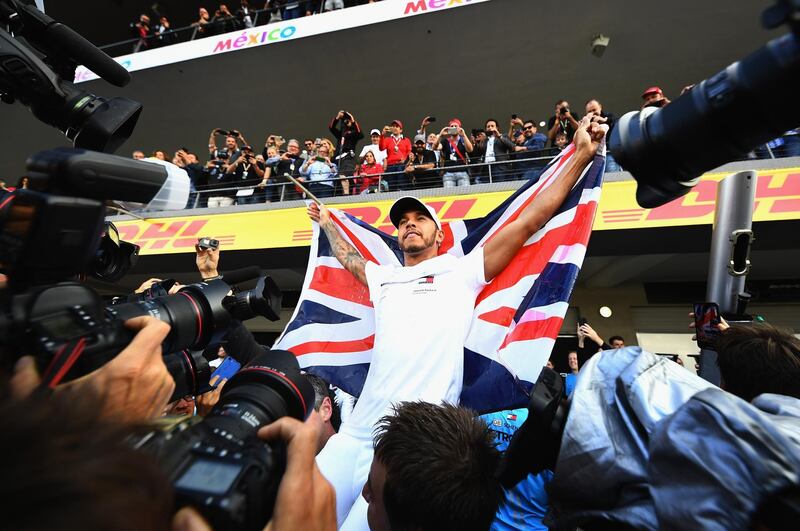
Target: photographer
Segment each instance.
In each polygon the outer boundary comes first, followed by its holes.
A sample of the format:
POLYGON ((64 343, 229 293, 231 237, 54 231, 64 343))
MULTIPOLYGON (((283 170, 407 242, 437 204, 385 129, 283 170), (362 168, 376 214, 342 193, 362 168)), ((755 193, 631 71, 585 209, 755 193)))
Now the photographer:
POLYGON ((515 143, 500 132, 497 120, 493 119, 487 119, 484 130, 486 135, 486 139, 478 144, 479 151, 483 156, 483 162, 492 164, 491 169, 484 167, 475 179, 476 184, 478 183, 489 182, 488 177, 490 171, 493 182, 509 180, 513 179, 513 170, 508 162, 515 150, 515 143))
MULTIPOLYGON (((306 160, 300 167, 300 174, 306 178, 309 191, 317 197, 334 197, 334 192, 335 183, 332 179, 338 174, 337 166, 331 161, 329 147, 323 144, 317 150, 316 157, 306 160)), ((346 180, 341 182, 345 194, 349 194, 349 184, 346 180)))
POLYGON ((173 164, 184 169, 189 177, 190 181, 190 193, 186 208, 188 209, 198 207, 198 188, 206 184, 206 176, 203 167, 199 162, 196 155, 188 152, 185 148, 181 148, 175 154, 172 161, 173 164))
POLYGON ((434 180, 435 174, 432 170, 436 167, 436 161, 434 153, 425 147, 426 141, 424 134, 415 136, 414 148, 409 157, 405 170, 410 177, 413 186, 420 188, 427 187, 435 184, 434 180))
MULTIPOLYGON (((207 207, 212 208, 231 206, 234 204, 234 199, 236 190, 232 189, 233 181, 233 176, 225 170, 228 166, 225 160, 215 157, 208 161, 204 170, 205 177, 204 181, 205 185, 201 192, 199 203, 201 207, 205 201, 207 207)), ((239 157, 237 149, 237 159, 239 157)))
MULTIPOLYGON (((329 125, 329 129, 336 139, 337 144, 334 156, 339 172, 343 176, 352 176, 356 165, 356 151, 358 142, 365 137, 358 123, 353 114, 347 111, 340 110, 338 114, 332 119, 329 125)), ((346 181, 342 181, 343 186, 346 181)))
POLYGON ((547 136, 553 147, 557 146, 556 137, 557 133, 563 133, 566 138, 566 144, 569 144, 572 140, 576 129, 581 116, 575 115, 570 111, 569 103, 565 100, 560 100, 556 103, 554 115, 549 119, 547 124, 548 130, 547 136))
POLYGON ((268 199, 273 202, 278 201, 299 199, 300 195, 295 186, 285 176, 290 175, 296 178, 303 178, 300 174, 300 168, 303 163, 300 154, 300 143, 295 139, 290 139, 287 144, 287 151, 281 155, 275 166, 274 183, 283 183, 283 186, 273 186, 268 193, 268 199))
POLYGON ((261 162, 257 161, 250 146, 243 146, 241 150, 241 155, 228 166, 227 173, 232 175, 232 184, 241 187, 236 193, 236 204, 249 204, 264 203, 266 198, 264 191, 264 178, 266 166, 261 162))
POLYGON ((442 177, 443 187, 470 186, 470 175, 464 166, 469 165, 469 155, 473 150, 473 144, 466 135, 459 119, 453 118, 447 127, 442 128, 437 139, 435 150, 440 150, 445 170, 442 177), (456 170, 447 171, 451 167, 461 167, 456 170))
POLYGON ((133 53, 136 53, 142 50, 150 47, 149 39, 154 35, 150 25, 150 17, 144 14, 141 14, 137 22, 131 24, 131 30, 138 39, 134 46, 133 53))
POLYGON ((235 161, 240 156, 239 141, 242 146, 247 145, 242 133, 236 130, 226 131, 215 127, 210 134, 208 146, 210 159, 217 159, 226 161, 226 167, 222 169, 227 173, 227 166, 235 161), (216 139, 216 135, 225 135, 225 146, 223 150, 217 149, 216 139))

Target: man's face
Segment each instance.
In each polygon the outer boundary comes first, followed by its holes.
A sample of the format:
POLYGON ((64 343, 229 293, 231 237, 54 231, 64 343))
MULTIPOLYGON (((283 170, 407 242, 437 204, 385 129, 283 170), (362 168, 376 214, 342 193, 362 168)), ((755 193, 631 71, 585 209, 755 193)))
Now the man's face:
POLYGON ((435 146, 437 137, 438 136, 434 133, 430 133, 427 138, 427 142, 433 146, 435 146))
POLYGON ((570 108, 569 107, 569 103, 566 101, 562 101, 557 104, 555 110, 555 114, 559 116, 562 107, 570 108))
POLYGON ((570 369, 574 371, 578 371, 578 362, 577 353, 573 352, 570 352, 568 356, 568 364, 570 369))
POLYGON ((132 158, 136 160, 141 160, 145 158, 145 154, 141 151, 134 151, 132 155, 132 158))
POLYGON ((416 141, 414 146, 417 153, 421 153, 424 152, 425 148, 425 142, 421 141, 416 141))
POLYGON ((202 18, 206 18, 209 16, 208 11, 204 8, 200 8, 199 11, 199 16, 202 18))
POLYGON ((188 163, 193 164, 197 163, 198 161, 196 155, 192 153, 188 153, 185 158, 188 163))
POLYGON ((663 93, 659 92, 652 92, 643 96, 643 100, 642 107, 646 106, 656 101, 663 99, 663 93))
POLYGON ((491 136, 495 135, 499 132, 497 124, 494 120, 491 120, 486 123, 485 127, 485 131, 487 136, 491 136))
POLYGON ((371 531, 390 531, 390 527, 388 515, 384 503, 383 495, 386 478, 386 469, 378 459, 374 457, 371 466, 367 481, 362 490, 362 495, 368 504, 367 518, 369 527, 371 531))
POLYGON ((380 143, 380 138, 381 138, 380 134, 371 134, 371 138, 372 144, 376 144, 376 145, 380 143))
POLYGON ((193 415, 195 405, 193 396, 184 396, 172 404, 169 408, 167 413, 174 415, 193 415))
POLYGON ((392 123, 390 126, 390 130, 391 130, 393 134, 398 135, 402 134, 402 127, 400 127, 400 125, 396 123, 392 123))
POLYGON ((525 137, 526 138, 530 138, 537 132, 537 128, 536 125, 531 122, 525 122, 523 125, 523 133, 525 137))
POLYGON ((236 148, 236 139, 231 136, 227 136, 225 142, 226 148, 229 150, 235 150, 236 148))
POLYGON ((592 113, 599 116, 602 112, 602 107, 597 100, 590 100, 586 105, 585 110, 586 114, 592 113))
POLYGON ((623 348, 625 345, 623 340, 619 339, 615 339, 611 342, 611 346, 616 349, 619 348, 623 348))
POLYGON ((305 149, 308 151, 313 151, 314 149, 314 145, 313 141, 309 140, 305 140, 304 143, 305 149))
POLYGON ((436 224, 427 212, 417 211, 408 211, 402 215, 398 225, 398 241, 400 249, 405 253, 412 254, 417 254, 437 244, 437 239, 440 231, 437 228, 436 224))
POLYGON ((294 142, 290 142, 287 146, 287 150, 290 154, 297 155, 299 154, 300 150, 299 144, 298 144, 294 142))

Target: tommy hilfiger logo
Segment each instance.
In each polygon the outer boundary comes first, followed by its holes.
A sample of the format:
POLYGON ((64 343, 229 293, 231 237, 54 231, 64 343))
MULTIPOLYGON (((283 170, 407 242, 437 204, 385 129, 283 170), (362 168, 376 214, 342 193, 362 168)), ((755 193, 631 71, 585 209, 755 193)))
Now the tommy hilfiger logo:
POLYGON ((424 277, 418 281, 418 284, 433 284, 434 280, 434 276, 427 276, 425 277, 424 277))

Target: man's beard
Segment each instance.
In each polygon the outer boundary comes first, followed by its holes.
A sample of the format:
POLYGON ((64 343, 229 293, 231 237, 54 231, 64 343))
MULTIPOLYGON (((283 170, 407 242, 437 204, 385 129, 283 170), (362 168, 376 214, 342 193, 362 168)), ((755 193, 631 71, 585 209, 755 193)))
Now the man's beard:
POLYGON ((420 239, 422 239, 422 243, 418 243, 406 244, 404 240, 400 247, 403 252, 409 254, 417 254, 424 251, 429 248, 435 245, 435 239, 437 233, 433 232, 428 239, 423 235, 420 236, 420 239))

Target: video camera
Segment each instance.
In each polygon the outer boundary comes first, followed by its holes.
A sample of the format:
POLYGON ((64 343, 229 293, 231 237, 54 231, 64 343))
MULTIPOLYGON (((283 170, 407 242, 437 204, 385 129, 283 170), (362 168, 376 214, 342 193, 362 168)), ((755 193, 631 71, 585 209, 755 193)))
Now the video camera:
POLYGON ((29 108, 38 119, 62 131, 75 146, 113 153, 129 138, 142 110, 141 104, 128 98, 116 97, 108 99, 80 90, 73 82, 78 61, 113 85, 123 87, 130 81, 130 74, 115 61, 68 27, 57 22, 23 0, 0 0, 0 72, 0 100, 8 104, 18 100, 29 108))
POLYGON ((700 175, 745 154, 800 124, 800 111, 795 103, 800 86, 800 4, 788 0, 780 0, 762 14, 762 25, 770 30, 788 22, 793 32, 768 43, 763 47, 700 83, 663 108, 648 107, 638 112, 629 112, 620 118, 610 135, 609 148, 617 162, 637 180, 636 200, 643 208, 654 208, 686 194, 698 181, 700 175), (764 113, 765 105, 778 106, 782 112, 764 113))

